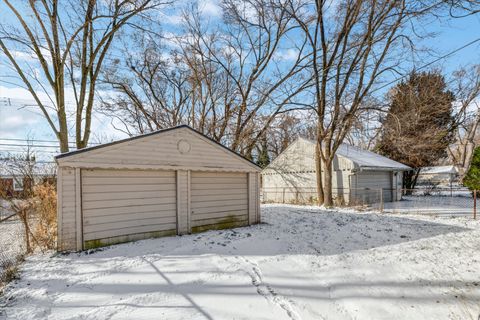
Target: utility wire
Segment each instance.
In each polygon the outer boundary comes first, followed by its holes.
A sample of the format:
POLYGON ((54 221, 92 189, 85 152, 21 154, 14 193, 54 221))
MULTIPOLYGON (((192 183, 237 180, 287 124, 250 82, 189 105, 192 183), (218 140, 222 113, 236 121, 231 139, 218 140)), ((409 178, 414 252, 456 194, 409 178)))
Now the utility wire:
MULTIPOLYGON (((23 142, 27 143, 26 147, 27 146, 29 145, 27 144, 32 142, 35 143, 58 143, 58 141, 56 140, 49 140, 33 139, 29 139, 11 138, 0 138, 0 140, 5 141, 23 142)), ((99 145, 102 143, 89 143, 89 145, 99 145)), ((75 142, 70 142, 68 143, 74 146, 75 146, 75 142)))
MULTIPOLYGON (((460 47, 457 48, 427 63, 415 69, 417 71, 424 69, 439 61, 448 57, 480 41, 480 38, 477 38, 460 47)), ((375 89, 370 92, 372 93, 378 91, 409 76, 409 73, 407 73, 375 89)))

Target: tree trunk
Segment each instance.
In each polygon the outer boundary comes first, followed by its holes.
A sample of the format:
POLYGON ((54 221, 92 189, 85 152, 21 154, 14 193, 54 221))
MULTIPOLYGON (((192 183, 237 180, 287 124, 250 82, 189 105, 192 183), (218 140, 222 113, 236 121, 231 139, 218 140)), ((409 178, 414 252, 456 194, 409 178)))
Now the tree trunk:
POLYGON ((69 143, 67 118, 64 107, 61 107, 57 113, 58 117, 59 129, 58 134, 58 138, 60 146, 60 151, 61 153, 68 152, 69 150, 69 143))
POLYGON ((333 207, 333 198, 332 177, 332 161, 328 158, 330 158, 329 155, 325 157, 328 160, 323 163, 324 173, 324 206, 327 207, 333 207))
POLYGON ((317 141, 315 151, 315 155, 316 175, 317 197, 317 203, 319 206, 323 205, 324 201, 324 193, 322 179, 322 173, 321 168, 322 170, 320 150, 320 145, 319 141, 317 141))
POLYGON ((405 192, 406 195, 410 195, 412 194, 412 190, 415 188, 417 180, 419 175, 420 169, 413 169, 415 170, 408 171, 404 173, 403 178, 403 188, 406 189, 405 192))

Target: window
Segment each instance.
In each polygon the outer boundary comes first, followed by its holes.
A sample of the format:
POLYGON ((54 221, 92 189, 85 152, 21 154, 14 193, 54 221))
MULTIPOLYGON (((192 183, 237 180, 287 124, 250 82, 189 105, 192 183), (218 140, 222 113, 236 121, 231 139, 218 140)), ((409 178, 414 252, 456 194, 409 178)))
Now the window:
POLYGON ((15 179, 14 179, 13 183, 13 187, 14 191, 23 191, 24 187, 23 185, 23 181, 15 179))

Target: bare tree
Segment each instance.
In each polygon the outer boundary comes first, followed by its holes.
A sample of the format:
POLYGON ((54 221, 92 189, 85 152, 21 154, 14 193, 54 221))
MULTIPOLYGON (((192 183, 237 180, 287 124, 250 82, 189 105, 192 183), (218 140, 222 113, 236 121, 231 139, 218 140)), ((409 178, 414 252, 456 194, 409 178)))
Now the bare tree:
POLYGON ((290 1, 291 13, 307 38, 311 52, 311 70, 313 82, 312 103, 318 120, 316 136, 317 140, 316 159, 318 202, 327 206, 333 206, 332 185, 332 162, 338 148, 350 131, 357 117, 365 106, 365 100, 386 72, 393 72, 400 63, 398 54, 401 47, 411 45, 406 27, 416 17, 426 12, 436 5, 419 2, 382 0, 328 1, 324 0, 299 5, 295 1, 290 1))
POLYGON ((160 2, 152 0, 136 0, 126 1, 112 0, 104 1, 90 0, 86 1, 30 0, 13 4, 10 0, 1 0, 13 19, 11 25, 2 25, 0 31, 0 48, 5 55, 11 69, 18 77, 23 86, 28 90, 59 141, 61 152, 69 151, 69 127, 74 127, 77 149, 87 146, 91 131, 92 111, 94 107, 96 84, 104 62, 111 50, 113 41, 119 32, 127 26, 132 25, 134 17, 160 5, 160 2), (74 100, 73 106, 70 111, 66 96, 69 91, 73 92, 74 100), (48 103, 41 99, 40 90, 50 98, 48 103), (27 55, 37 62, 22 61, 21 57, 27 55), (69 124, 70 112, 74 120, 73 125, 69 124))
POLYGON ((456 133, 456 139, 454 143, 448 147, 448 154, 451 161, 460 168, 459 173, 462 178, 468 169, 473 156, 473 152, 480 142, 479 130, 480 120, 480 65, 476 65, 468 68, 463 68, 455 72, 452 79, 454 84, 452 89, 455 93, 458 105, 456 115, 457 128, 456 133))
POLYGON ((187 15, 187 36, 182 43, 182 48, 202 64, 207 63, 216 67, 224 76, 232 94, 223 103, 226 107, 222 114, 226 117, 224 130, 231 148, 251 158, 256 144, 274 120, 277 115, 298 106, 298 97, 308 84, 308 79, 303 74, 308 56, 304 53, 306 42, 303 38, 292 39, 296 28, 285 6, 274 1, 262 0, 239 1, 223 0, 222 5, 224 16, 224 25, 220 28, 213 30, 203 27, 197 15, 187 15), (287 50, 293 54, 286 60, 281 54, 287 50), (256 122, 260 117, 264 120, 260 123, 256 122))
MULTIPOLYGON (((253 158, 258 142, 278 115, 301 106, 297 98, 310 81, 303 74, 308 58, 304 53, 305 40, 297 39, 290 41, 289 37, 293 37, 295 26, 291 27, 291 21, 284 6, 278 6, 267 0, 245 1, 223 1, 224 20, 213 27, 205 23, 202 13, 195 4, 184 11, 184 32, 173 38, 175 49, 165 53, 161 37, 136 40, 143 53, 139 57, 128 57, 126 68, 132 71, 134 76, 125 75, 113 68, 105 79, 120 94, 112 99, 104 99, 108 112, 119 117, 125 125, 125 131, 133 127, 135 131, 144 132, 184 123, 239 152, 248 157, 253 158)), ((130 56, 126 50, 125 56, 130 56)))

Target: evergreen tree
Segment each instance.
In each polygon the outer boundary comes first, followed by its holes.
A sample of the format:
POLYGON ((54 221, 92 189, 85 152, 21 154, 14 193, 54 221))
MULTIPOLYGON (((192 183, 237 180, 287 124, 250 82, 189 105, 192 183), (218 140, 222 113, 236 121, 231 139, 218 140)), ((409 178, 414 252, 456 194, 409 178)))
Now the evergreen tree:
POLYGON ((472 160, 469 168, 463 180, 463 184, 471 190, 480 190, 480 147, 477 147, 474 152, 472 160))
POLYGON ((270 159, 268 151, 268 145, 266 137, 263 137, 260 146, 259 154, 258 156, 257 163, 260 167, 264 168, 270 164, 270 159))
POLYGON ((437 72, 412 72, 408 79, 398 84, 391 92, 389 96, 389 110, 382 122, 382 127, 376 150, 380 153, 392 159, 412 167, 414 171, 404 173, 404 188, 413 189, 421 167, 434 165, 439 160, 446 156, 447 146, 453 141, 455 125, 454 117, 452 116, 454 96, 452 92, 448 90, 443 76, 437 72))

